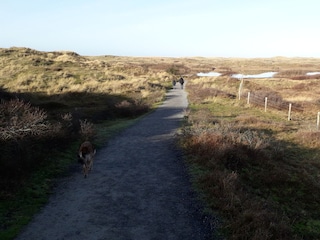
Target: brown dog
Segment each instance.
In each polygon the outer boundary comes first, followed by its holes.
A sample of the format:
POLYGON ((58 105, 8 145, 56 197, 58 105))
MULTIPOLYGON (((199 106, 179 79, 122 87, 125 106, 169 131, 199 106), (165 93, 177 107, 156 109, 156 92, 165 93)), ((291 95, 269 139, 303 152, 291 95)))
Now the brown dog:
POLYGON ((92 142, 86 141, 82 143, 79 149, 78 156, 78 161, 82 164, 83 168, 83 173, 85 178, 87 177, 88 173, 92 168, 93 164, 93 158, 96 153, 96 151, 91 143, 92 142))

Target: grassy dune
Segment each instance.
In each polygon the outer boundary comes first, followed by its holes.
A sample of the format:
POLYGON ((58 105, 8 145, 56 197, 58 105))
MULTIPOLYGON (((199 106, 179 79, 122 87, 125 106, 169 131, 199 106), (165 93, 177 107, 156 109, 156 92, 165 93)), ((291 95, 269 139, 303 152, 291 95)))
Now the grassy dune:
POLYGON ((136 118, 150 111, 162 100, 174 77, 167 69, 171 68, 173 63, 167 63, 160 66, 149 59, 134 59, 109 56, 97 57, 89 57, 81 56, 73 52, 42 52, 26 48, 12 48, 8 49, 0 49, 0 143, 2 147, 2 153, 0 157, 0 239, 12 239, 22 227, 46 200, 56 177, 67 172, 70 167, 77 163, 76 153, 80 142, 86 139, 92 140, 97 147, 104 145, 109 137, 132 122, 136 118))
POLYGON ((0 49, 0 122, 2 153, 0 159, 1 168, 0 173, 0 239, 12 239, 46 200, 56 177, 68 173, 68 168, 76 162, 74 155, 81 140, 90 139, 99 147, 112 135, 128 125, 138 117, 151 110, 161 102, 166 91, 170 89, 172 80, 184 75, 188 82, 186 86, 190 104, 180 136, 179 142, 185 150, 187 160, 195 187, 206 204, 208 210, 221 218, 220 230, 229 239, 320 239, 319 182, 319 133, 316 129, 316 115, 319 110, 319 76, 305 76, 306 72, 320 71, 320 59, 306 58, 287 58, 279 57, 264 59, 212 58, 193 57, 187 58, 95 56, 81 56, 73 52, 42 52, 27 48, 0 49), (244 81, 240 101, 238 96, 239 80, 230 77, 230 73, 256 74, 271 71, 278 73, 271 79, 252 79, 244 81), (195 74, 214 70, 223 74, 219 77, 199 77, 195 74), (267 96, 272 106, 264 112, 263 99, 267 96), (288 103, 292 103, 292 120, 287 121, 288 103), (247 106, 246 97, 250 91, 253 101, 247 106), (51 155, 47 156, 49 145, 51 155))

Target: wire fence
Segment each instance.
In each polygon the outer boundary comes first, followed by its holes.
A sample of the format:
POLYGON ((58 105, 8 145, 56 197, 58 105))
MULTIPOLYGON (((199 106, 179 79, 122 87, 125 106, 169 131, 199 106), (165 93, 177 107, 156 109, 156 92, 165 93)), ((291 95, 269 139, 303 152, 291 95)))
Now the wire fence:
POLYGON ((264 108, 265 113, 270 109, 274 109, 282 112, 286 116, 286 120, 289 121, 293 120, 298 122, 299 126, 304 129, 311 131, 320 131, 320 111, 313 114, 308 111, 306 111, 305 107, 301 104, 292 102, 284 101, 281 96, 277 95, 276 93, 259 91, 249 91, 245 93, 241 94, 241 90, 239 90, 239 99, 246 99, 246 104, 249 106, 258 106, 264 108))

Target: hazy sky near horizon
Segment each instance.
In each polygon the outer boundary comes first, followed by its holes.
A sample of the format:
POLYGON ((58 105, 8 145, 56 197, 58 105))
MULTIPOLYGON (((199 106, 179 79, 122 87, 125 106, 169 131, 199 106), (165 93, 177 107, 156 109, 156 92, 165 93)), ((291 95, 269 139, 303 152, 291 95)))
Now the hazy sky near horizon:
POLYGON ((297 57, 320 57, 320 33, 319 29, 320 17, 319 13, 320 1, 316 0, 170 0, 153 1, 149 0, 25 0, 2 0, 0 4, 0 21, 1 27, 0 48, 17 47, 27 47, 42 51, 53 51, 68 50, 83 55, 153 56, 174 57, 196 56, 211 57, 272 57, 276 56, 297 57))

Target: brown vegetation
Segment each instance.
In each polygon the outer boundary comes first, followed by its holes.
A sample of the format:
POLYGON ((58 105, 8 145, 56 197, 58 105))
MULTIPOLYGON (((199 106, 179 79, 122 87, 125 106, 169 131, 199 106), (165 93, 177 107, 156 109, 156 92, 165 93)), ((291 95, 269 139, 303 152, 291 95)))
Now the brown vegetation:
MULTIPOLYGON (((320 166, 318 162, 319 150, 319 135, 316 129, 316 115, 320 107, 318 91, 320 84, 316 79, 293 80, 285 77, 268 79, 251 79, 245 80, 241 100, 238 99, 238 89, 241 81, 225 76, 218 77, 203 77, 190 79, 187 88, 190 104, 186 123, 181 133, 180 144, 185 150, 195 184, 208 207, 215 214, 221 216, 221 229, 229 239, 319 239, 320 231, 318 218, 320 214, 318 200, 319 196, 319 174, 320 166), (294 106, 292 121, 287 121, 288 106, 290 102, 294 106), (263 106, 265 96, 269 99, 270 108, 265 112, 263 106), (251 100, 248 106, 246 95, 251 92, 251 100)), ((316 72, 320 62, 313 59, 314 65, 310 64, 308 68, 316 72)), ((285 68, 299 69, 300 64, 290 65, 296 60, 291 60, 285 68)), ((261 66, 261 72, 266 71, 266 66, 261 66)), ((257 66, 258 61, 252 66, 257 66)))
MULTIPOLYGON (((318 76, 301 77, 307 72, 320 71, 320 59, 294 58, 247 59, 225 58, 161 58, 104 56, 86 57, 73 52, 42 52, 26 48, 0 49, 0 124, 2 153, 0 159, 0 200, 6 203, 0 206, 1 230, 8 230, 19 212, 15 216, 10 201, 16 199, 17 193, 35 173, 39 176, 45 175, 40 170, 42 166, 56 166, 60 163, 47 155, 49 148, 52 155, 67 149, 75 142, 95 139, 98 123, 136 117, 147 112, 163 99, 164 94, 171 85, 172 80, 184 76, 188 82, 186 86, 190 103, 185 126, 182 130, 180 142, 186 151, 195 185, 209 208, 221 218, 221 229, 229 239, 320 239, 319 215, 319 167, 319 135, 315 128, 315 118, 320 106, 318 76), (231 73, 255 74, 270 71, 278 73, 273 79, 245 79, 240 102, 238 98, 239 81, 230 77, 231 73), (223 74, 219 77, 197 77, 196 73, 214 70, 223 74), (287 122, 287 106, 291 102, 293 106, 292 120, 287 122), (269 98, 270 108, 265 114, 262 102, 265 97, 269 98), (250 105, 245 104, 248 91, 252 96, 250 105)), ((38 201, 39 192, 51 180, 44 176, 28 191, 29 203, 38 201)), ((19 201, 16 206, 23 204, 19 201)))
POLYGON ((2 148, 0 178, 0 198, 10 195, 18 189, 25 179, 42 164, 48 164, 48 147, 52 153, 68 148, 75 141, 95 138, 95 124, 100 122, 114 120, 121 118, 131 118, 139 116, 151 110, 155 104, 161 101, 174 76, 166 70, 174 63, 153 64, 146 59, 105 56, 99 57, 85 57, 72 52, 42 52, 27 48, 11 48, 7 49, 0 49, 0 95, 1 99, 0 108, 0 139, 2 148))

